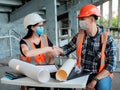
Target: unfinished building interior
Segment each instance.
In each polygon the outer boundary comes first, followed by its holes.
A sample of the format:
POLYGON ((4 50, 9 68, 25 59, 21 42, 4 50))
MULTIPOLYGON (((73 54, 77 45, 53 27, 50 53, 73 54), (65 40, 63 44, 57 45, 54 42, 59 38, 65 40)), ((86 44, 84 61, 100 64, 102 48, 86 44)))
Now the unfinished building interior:
MULTIPOLYGON (((27 14, 35 12, 42 16, 43 18, 47 20, 46 24, 45 25, 45 31, 44 33, 49 37, 53 44, 60 47, 68 43, 72 38, 79 30, 78 23, 78 19, 75 17, 78 15, 80 8, 86 4, 90 3, 96 5, 100 10, 102 15, 99 20, 98 23, 101 25, 105 26, 106 30, 112 34, 114 38, 116 44, 117 50, 117 54, 116 59, 117 57, 118 68, 116 72, 115 71, 115 76, 116 76, 113 82, 112 90, 118 90, 120 87, 119 85, 120 81, 120 71, 119 67, 120 57, 120 31, 120 9, 119 11, 120 5, 120 0, 0 0, 0 48, 0 77, 1 79, 4 75, 5 70, 9 70, 5 63, 7 63, 10 59, 15 58, 19 58, 20 53, 19 44, 21 38, 26 34, 27 30, 24 29, 23 20, 24 16, 28 15, 27 14), (113 18, 115 13, 113 10, 113 6, 117 6, 117 11, 116 9, 117 14, 116 16, 117 18, 117 22, 116 20, 117 25, 116 27, 112 25, 114 24, 112 17, 113 18), (107 16, 108 22, 107 20, 107 25, 104 25, 104 12, 105 8, 108 8, 106 12, 108 12, 107 16), (109 6, 103 7, 107 2, 109 6), (116 5, 112 4, 117 1, 116 5)), ((0 83, 0 90, 20 90, 20 86, 13 85, 9 85, 0 83)), ((60 57, 56 57, 56 62, 57 64, 62 65, 64 61, 62 60, 65 58, 65 59, 73 56, 76 53, 74 53, 68 57, 60 57)))

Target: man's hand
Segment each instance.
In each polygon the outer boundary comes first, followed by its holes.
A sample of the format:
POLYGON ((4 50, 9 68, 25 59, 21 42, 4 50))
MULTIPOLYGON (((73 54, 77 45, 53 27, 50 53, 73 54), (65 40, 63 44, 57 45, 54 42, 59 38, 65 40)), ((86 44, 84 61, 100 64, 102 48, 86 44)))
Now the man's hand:
POLYGON ((78 73, 80 73, 82 71, 82 67, 78 67, 76 64, 75 68, 75 72, 78 73))
POLYGON ((88 85, 87 85, 85 90, 94 90, 95 86, 97 83, 98 82, 93 79, 88 85))
POLYGON ((52 49, 51 53, 50 51, 51 55, 56 56, 60 56, 58 55, 64 54, 63 50, 57 46, 53 46, 52 49))

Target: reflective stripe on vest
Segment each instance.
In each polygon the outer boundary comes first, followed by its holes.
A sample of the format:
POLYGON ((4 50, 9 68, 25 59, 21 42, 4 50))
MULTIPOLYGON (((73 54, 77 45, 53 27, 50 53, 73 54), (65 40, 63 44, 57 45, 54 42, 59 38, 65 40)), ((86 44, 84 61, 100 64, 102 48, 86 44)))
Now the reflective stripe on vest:
MULTIPOLYGON (((44 35, 41 35, 42 41, 43 41, 44 47, 48 46, 48 40, 46 36, 45 37, 44 39, 44 35)), ((49 63, 48 58, 49 60, 48 56, 48 52, 44 55, 46 55, 46 63, 48 64, 49 63)))
MULTIPOLYGON (((35 63, 44 64, 48 64, 48 60, 49 56, 48 58, 48 53, 43 53, 45 54, 41 54, 36 56, 30 57, 26 57, 26 61, 28 62, 35 63)), ((40 37, 41 44, 40 45, 41 47, 39 48, 43 48, 47 46, 48 46, 48 40, 46 35, 43 35, 41 36, 40 37)), ((27 43, 27 44, 29 48, 29 50, 33 49, 37 49, 36 48, 34 44, 32 39, 31 38, 29 39, 25 39, 27 40, 22 39, 27 43)))
MULTIPOLYGON (((33 56, 31 57, 27 57, 27 60, 29 60, 29 62, 32 62, 30 63, 35 64, 34 57, 33 56)), ((30 50, 32 49, 32 46, 30 40, 26 39, 26 42, 30 50)))
MULTIPOLYGON (((77 66, 80 67, 81 63, 82 47, 82 44, 84 40, 85 34, 83 30, 82 30, 80 31, 79 32, 77 38, 76 44, 77 48, 76 52, 77 58, 77 66)), ((108 39, 108 32, 103 32, 105 33, 101 35, 101 41, 102 45, 101 54, 101 60, 100 58, 101 61, 99 70, 98 74, 100 72, 104 69, 105 65, 105 52, 104 52, 106 47, 106 43, 108 39)), ((111 79, 113 77, 113 73, 109 75, 111 76, 111 79)))
POLYGON ((78 35, 78 37, 76 43, 77 48, 76 52, 77 56, 77 64, 79 68, 81 64, 81 57, 82 47, 82 43, 80 42, 83 42, 84 38, 85 35, 83 30, 81 30, 78 35))
POLYGON ((107 32, 101 35, 102 50, 101 51, 101 61, 99 71, 100 73, 102 71, 105 65, 105 55, 104 51, 105 53, 106 44, 108 37, 108 32, 107 32))

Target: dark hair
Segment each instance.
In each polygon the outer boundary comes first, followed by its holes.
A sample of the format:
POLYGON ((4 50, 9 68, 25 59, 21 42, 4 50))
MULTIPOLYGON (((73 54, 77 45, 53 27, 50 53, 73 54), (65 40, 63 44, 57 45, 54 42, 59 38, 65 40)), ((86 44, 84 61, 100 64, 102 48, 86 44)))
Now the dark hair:
POLYGON ((98 20, 98 16, 94 15, 90 15, 93 16, 95 20, 98 20))
POLYGON ((27 33, 23 38, 23 39, 27 39, 31 37, 32 36, 34 31, 30 28, 33 26, 36 26, 38 23, 34 25, 31 25, 27 26, 28 32, 27 33))
POLYGON ((27 28, 28 30, 27 34, 23 37, 23 39, 27 39, 31 37, 32 36, 34 31, 31 29, 31 25, 30 24, 27 28))

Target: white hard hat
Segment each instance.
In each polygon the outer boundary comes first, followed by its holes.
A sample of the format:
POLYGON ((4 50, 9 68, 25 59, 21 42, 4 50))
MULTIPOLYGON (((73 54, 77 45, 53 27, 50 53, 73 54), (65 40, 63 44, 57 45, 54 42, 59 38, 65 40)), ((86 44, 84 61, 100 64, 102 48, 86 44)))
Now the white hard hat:
POLYGON ((35 13, 30 13, 32 14, 27 14, 29 15, 25 16, 24 21, 24 27, 27 28, 27 26, 32 25, 34 25, 40 22, 44 22, 46 20, 42 18, 39 14, 35 13))

